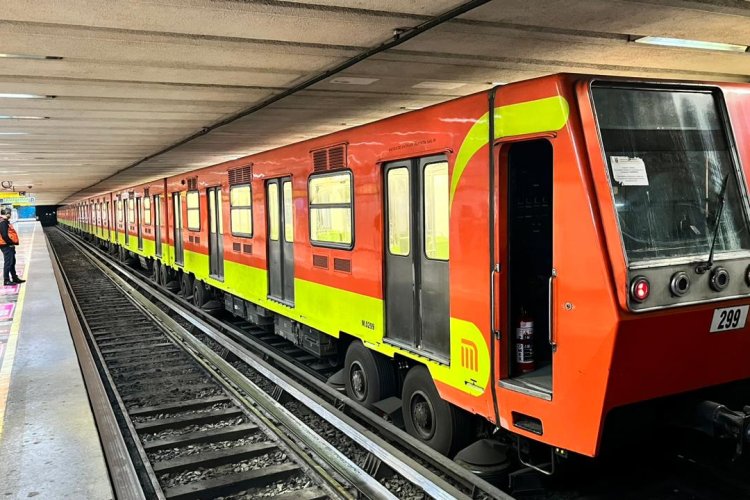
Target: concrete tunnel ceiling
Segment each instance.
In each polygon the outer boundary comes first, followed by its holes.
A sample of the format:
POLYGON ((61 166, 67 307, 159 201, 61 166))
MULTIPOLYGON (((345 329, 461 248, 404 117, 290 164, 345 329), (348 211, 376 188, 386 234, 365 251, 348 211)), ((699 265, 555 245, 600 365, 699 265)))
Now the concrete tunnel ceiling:
POLYGON ((658 36, 748 45, 750 29, 750 2, 738 0, 496 0, 485 3, 385 51, 379 52, 313 85, 163 153, 168 148, 239 113, 248 110, 389 40, 395 35, 464 5, 462 1, 332 0, 264 1, 192 0, 142 0, 103 2, 96 0, 4 0, 0 20, 0 94, 33 94, 52 98, 0 98, 0 180, 12 180, 18 190, 32 186, 39 205, 61 203, 258 152, 489 88, 493 82, 510 82, 562 71, 700 80, 750 81, 750 54, 652 46, 632 43, 633 36, 658 36))

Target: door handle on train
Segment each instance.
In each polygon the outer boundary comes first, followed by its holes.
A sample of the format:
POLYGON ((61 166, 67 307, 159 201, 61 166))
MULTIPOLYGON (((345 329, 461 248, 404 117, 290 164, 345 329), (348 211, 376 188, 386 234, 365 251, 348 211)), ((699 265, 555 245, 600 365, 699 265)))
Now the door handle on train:
POLYGON ((500 330, 497 319, 496 294, 496 286, 497 278, 499 274, 500 270, 500 264, 495 264, 491 272, 491 322, 492 320, 491 328, 494 335, 497 340, 501 339, 500 338, 500 330))
POLYGON ((549 308, 548 319, 548 341, 552 349, 553 354, 556 351, 557 345, 554 339, 553 328, 553 314, 555 309, 553 302, 554 295, 553 291, 554 283, 554 279, 558 276, 556 271, 553 267, 548 283, 548 304, 549 308))

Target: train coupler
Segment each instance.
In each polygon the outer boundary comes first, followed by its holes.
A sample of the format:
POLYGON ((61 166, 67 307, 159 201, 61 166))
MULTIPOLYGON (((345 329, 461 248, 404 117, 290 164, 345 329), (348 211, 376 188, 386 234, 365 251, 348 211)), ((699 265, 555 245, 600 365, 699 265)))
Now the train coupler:
POLYGON ((750 406, 746 406, 740 411, 732 410, 722 404, 711 401, 702 401, 696 405, 694 416, 697 429, 714 438, 733 440, 736 445, 735 451, 737 456, 742 455, 745 445, 750 445, 750 406))

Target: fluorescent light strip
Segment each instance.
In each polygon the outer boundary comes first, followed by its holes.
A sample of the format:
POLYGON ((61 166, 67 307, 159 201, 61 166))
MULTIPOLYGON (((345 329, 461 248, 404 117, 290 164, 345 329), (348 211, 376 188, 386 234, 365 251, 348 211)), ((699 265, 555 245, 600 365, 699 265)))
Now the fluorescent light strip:
POLYGON ((0 135, 27 135, 27 133, 25 132, 0 132, 0 135))
POLYGON ((0 115, 0 120, 43 120, 48 119, 51 117, 41 116, 24 116, 4 115, 0 115))
POLYGON ((21 99, 39 99, 50 98, 54 96, 41 95, 37 94, 15 93, 0 93, 0 98, 21 99))
POLYGON ((636 43, 671 47, 686 48, 720 51, 739 52, 746 52, 749 46, 743 45, 682 39, 650 36, 645 36, 632 39, 636 43))
POLYGON ((45 56, 41 55, 21 54, 12 54, 0 53, 0 58, 19 59, 44 60, 60 60, 64 58, 60 56, 45 56))

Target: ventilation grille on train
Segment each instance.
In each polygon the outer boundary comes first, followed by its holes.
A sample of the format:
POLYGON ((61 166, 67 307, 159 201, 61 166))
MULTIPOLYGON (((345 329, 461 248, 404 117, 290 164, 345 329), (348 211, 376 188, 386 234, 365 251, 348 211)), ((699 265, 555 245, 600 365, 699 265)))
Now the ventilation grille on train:
POLYGON ((197 177, 195 177, 187 179, 187 182, 188 190, 193 191, 198 189, 198 181, 197 177))
POLYGON ((313 254, 313 258, 312 262, 314 267, 325 269, 328 269, 329 265, 329 261, 327 256, 313 254))
POLYGON ((246 166, 228 170, 229 183, 230 185, 247 184, 251 183, 252 179, 252 165, 246 166))
POLYGON ((342 272, 351 273, 351 260, 347 259, 334 258, 334 270, 342 272))
POLYGON ((347 166, 347 156, 346 145, 343 144, 323 149, 312 151, 314 172, 346 168, 347 166))

